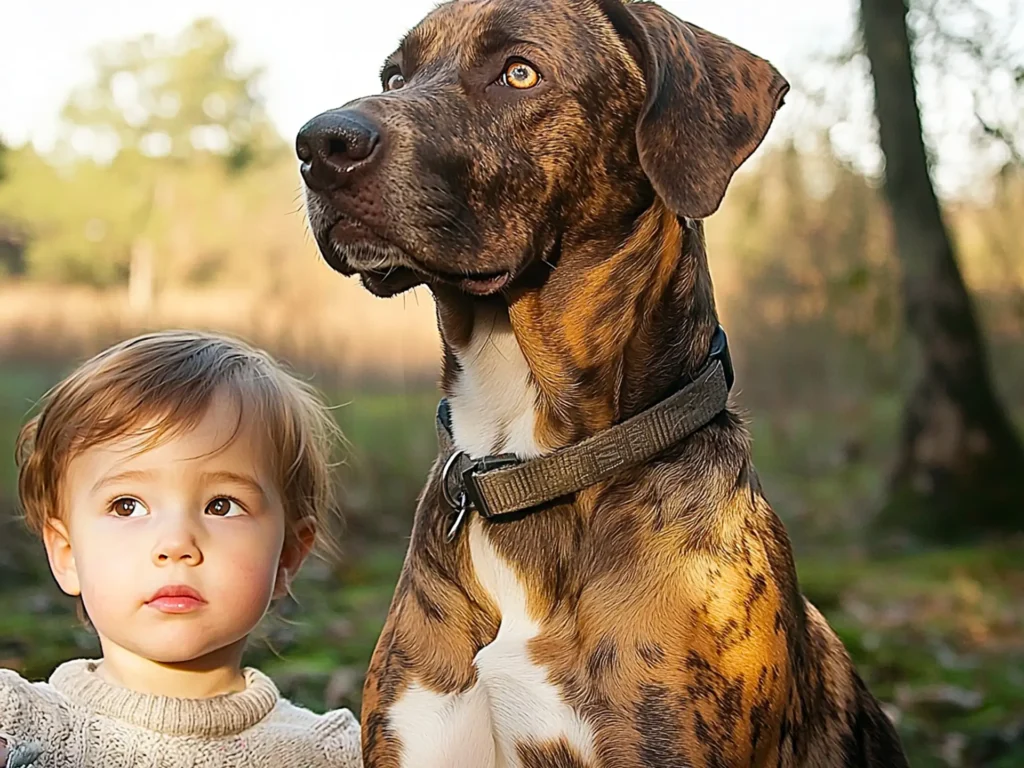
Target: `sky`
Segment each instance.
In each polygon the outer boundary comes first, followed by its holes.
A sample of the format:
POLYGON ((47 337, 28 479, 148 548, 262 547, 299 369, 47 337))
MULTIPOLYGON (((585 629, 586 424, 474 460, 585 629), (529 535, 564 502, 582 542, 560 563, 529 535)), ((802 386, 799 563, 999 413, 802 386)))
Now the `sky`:
MULTIPOLYGON (((401 36, 436 5, 435 0, 354 0, 267 2, 248 0, 41 0, 21 2, 10 0, 0 15, 0 138, 14 146, 30 140, 40 151, 50 150, 56 137, 59 111, 72 87, 90 78, 88 52, 103 42, 130 38, 148 32, 171 37, 200 15, 216 17, 238 41, 240 62, 266 67, 263 89, 270 115, 282 135, 289 138, 312 115, 379 89, 378 70, 385 56, 395 48, 401 36)), ((660 4, 680 17, 729 38, 773 62, 787 75, 809 51, 835 49, 849 36, 854 21, 853 0, 663 0, 660 4)))

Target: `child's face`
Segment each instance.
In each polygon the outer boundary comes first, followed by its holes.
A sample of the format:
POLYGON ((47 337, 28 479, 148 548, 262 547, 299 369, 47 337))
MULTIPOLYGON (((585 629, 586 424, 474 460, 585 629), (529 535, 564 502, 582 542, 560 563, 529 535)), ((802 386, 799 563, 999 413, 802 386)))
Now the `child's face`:
POLYGON ((244 640, 264 615, 274 594, 285 589, 288 575, 297 568, 309 547, 298 544, 285 548, 285 512, 260 438, 244 423, 233 440, 238 411, 230 401, 218 397, 195 429, 165 439, 157 446, 139 453, 140 438, 126 438, 84 450, 69 463, 63 487, 67 526, 56 523, 46 540, 53 571, 65 592, 80 594, 107 656, 113 646, 149 660, 169 664, 191 662, 244 640))

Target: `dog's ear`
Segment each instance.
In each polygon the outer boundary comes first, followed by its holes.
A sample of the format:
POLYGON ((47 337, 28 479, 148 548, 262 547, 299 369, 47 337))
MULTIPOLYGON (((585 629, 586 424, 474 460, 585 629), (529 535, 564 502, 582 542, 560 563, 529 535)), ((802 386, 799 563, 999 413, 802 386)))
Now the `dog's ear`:
POLYGON ((676 214, 696 220, 710 215, 719 207, 734 173, 762 142, 790 85, 769 62, 718 36, 684 22, 653 3, 631 3, 626 0, 598 0, 643 72, 648 93, 635 130, 640 161, 656 192, 676 214))

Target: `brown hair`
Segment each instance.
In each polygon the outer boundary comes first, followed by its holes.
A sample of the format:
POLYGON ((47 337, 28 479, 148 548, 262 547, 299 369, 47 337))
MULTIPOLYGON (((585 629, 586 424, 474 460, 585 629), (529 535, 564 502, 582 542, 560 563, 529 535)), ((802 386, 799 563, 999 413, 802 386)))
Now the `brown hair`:
POLYGON ((239 429, 245 419, 261 428, 267 449, 272 453, 278 486, 283 499, 289 536, 306 521, 315 522, 319 543, 329 545, 330 518, 335 512, 330 456, 341 436, 335 421, 314 389, 291 374, 267 354, 231 337, 195 331, 164 331, 139 336, 122 342, 91 358, 43 396, 41 411, 22 428, 16 445, 20 498, 28 527, 40 535, 49 519, 63 519, 62 480, 70 459, 87 448, 128 435, 145 436, 147 446, 198 424, 217 393, 227 393, 239 406, 239 429))

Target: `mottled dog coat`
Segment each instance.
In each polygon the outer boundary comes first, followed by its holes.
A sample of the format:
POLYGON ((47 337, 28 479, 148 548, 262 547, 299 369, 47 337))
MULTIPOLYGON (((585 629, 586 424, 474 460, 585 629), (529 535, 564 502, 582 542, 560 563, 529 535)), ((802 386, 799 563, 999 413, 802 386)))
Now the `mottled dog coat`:
MULTIPOLYGON (((439 7, 409 33, 381 71, 385 91, 317 116, 297 138, 312 230, 326 260, 343 274, 359 274, 367 290, 386 297, 425 282, 435 295, 444 350, 443 377, 455 446, 473 456, 510 452, 527 459, 562 448, 620 422, 664 398, 703 363, 717 320, 701 220, 717 210, 733 173, 761 143, 789 86, 770 63, 651 4, 606 0, 454 0, 439 7)), ((761 493, 741 418, 728 408, 703 429, 655 459, 512 521, 497 523, 473 516, 450 544, 451 511, 440 493, 441 457, 420 497, 406 562, 367 676, 363 710, 365 760, 370 768, 632 768, 638 766, 905 766, 895 730, 855 672, 839 639, 798 589, 787 533, 761 493)))

